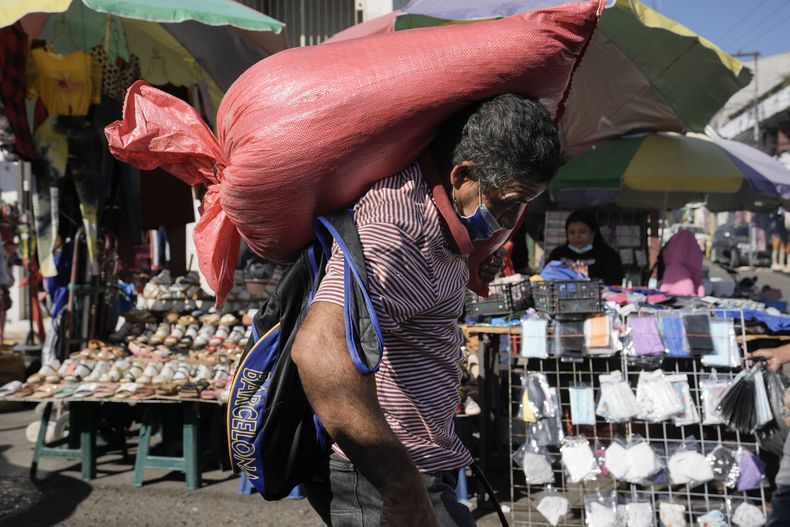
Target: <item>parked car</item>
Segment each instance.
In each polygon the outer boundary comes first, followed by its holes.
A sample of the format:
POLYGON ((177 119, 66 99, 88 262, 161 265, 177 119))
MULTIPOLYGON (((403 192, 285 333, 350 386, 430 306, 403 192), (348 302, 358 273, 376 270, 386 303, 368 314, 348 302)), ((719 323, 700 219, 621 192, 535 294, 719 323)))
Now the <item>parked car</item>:
POLYGON ((771 251, 758 251, 751 242, 749 225, 725 225, 718 228, 714 234, 711 250, 710 259, 715 263, 721 263, 731 268, 735 268, 744 265, 750 265, 770 267, 771 263, 771 251))

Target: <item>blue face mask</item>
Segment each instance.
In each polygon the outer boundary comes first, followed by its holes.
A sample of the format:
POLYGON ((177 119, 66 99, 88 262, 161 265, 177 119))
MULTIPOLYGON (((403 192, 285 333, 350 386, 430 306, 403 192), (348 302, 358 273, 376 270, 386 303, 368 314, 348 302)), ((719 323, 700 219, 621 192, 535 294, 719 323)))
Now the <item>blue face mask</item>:
POLYGON ((573 251, 578 254, 582 254, 589 251, 593 249, 593 245, 589 244, 583 247, 579 248, 571 244, 568 244, 568 247, 573 251))
MULTIPOLYGON (((497 232, 503 228, 499 223, 495 216, 490 212, 482 201, 482 195, 480 186, 478 186, 479 192, 479 204, 474 213, 469 216, 464 216, 456 211, 461 222, 467 230, 472 241, 477 241, 486 240, 490 238, 497 232)), ((453 188, 453 199, 455 203, 454 190, 453 188)))

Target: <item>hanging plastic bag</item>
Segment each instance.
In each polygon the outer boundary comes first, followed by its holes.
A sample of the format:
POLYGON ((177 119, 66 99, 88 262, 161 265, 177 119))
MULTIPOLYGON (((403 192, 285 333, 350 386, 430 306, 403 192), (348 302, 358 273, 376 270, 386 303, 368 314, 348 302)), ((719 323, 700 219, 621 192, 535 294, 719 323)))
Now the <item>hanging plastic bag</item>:
POLYGON ((521 387, 520 391, 521 395, 517 414, 517 418, 520 419, 526 423, 533 423, 537 422, 538 418, 536 414, 537 408, 530 399, 530 394, 528 388, 528 374, 521 374, 520 377, 521 387))
POLYGON ((667 467, 669 471, 670 480, 673 485, 682 485, 687 484, 691 488, 714 479, 714 473, 705 456, 699 453, 696 448, 693 436, 690 436, 676 448, 667 461, 667 467))
POLYGON ((640 498, 636 497, 629 500, 624 506, 624 522, 620 522, 626 527, 654 527, 655 514, 652 503, 649 498, 640 498))
POLYGON ((584 320, 583 326, 584 340, 584 353, 589 356, 595 356, 602 357, 611 356, 615 354, 614 339, 615 341, 612 315, 607 314, 591 316, 584 320))
POLYGON ((616 436, 605 452, 605 466, 612 476, 616 479, 636 484, 644 483, 661 470, 662 465, 656 453, 648 442, 640 436, 634 435, 626 444, 620 436, 616 436))
POLYGON ((529 442, 522 444, 512 457, 514 462, 521 467, 526 479, 526 484, 531 485, 535 485, 546 484, 554 482, 554 475, 552 467, 552 458, 549 452, 544 448, 540 446, 533 439, 529 442))
POLYGON ((701 359, 703 365, 710 367, 735 368, 739 367, 743 363, 743 358, 737 340, 735 330, 734 321, 730 319, 710 320, 710 331, 713 344, 713 352, 702 356, 701 359))
POLYGON ((537 317, 529 317, 521 319, 522 332, 520 353, 522 357, 544 359, 549 357, 548 348, 548 320, 537 317))
MULTIPOLYGON (((122 120, 106 127, 110 151, 116 158, 146 171, 159 166, 190 184, 205 183, 210 187, 195 232, 200 267, 221 304, 232 286, 241 234, 255 253, 269 261, 288 262, 311 241, 314 217, 350 206, 370 185, 401 170, 419 156, 444 120, 470 103, 505 93, 518 93, 541 101, 558 120, 573 72, 593 32, 601 5, 592 0, 518 14, 495 21, 417 29, 322 45, 293 48, 270 56, 245 71, 227 91, 217 112, 217 138, 190 105, 138 81, 127 92, 122 120)), ((485 296, 488 290, 476 274, 481 262, 506 241, 511 230, 504 230, 476 247, 469 259, 471 289, 485 296)))
POLYGON ((738 481, 740 474, 740 470, 736 452, 720 444, 706 456, 706 458, 713 472, 715 480, 720 482, 730 488, 734 488, 738 481))
POLYGON ((554 488, 549 485, 537 505, 536 508, 541 515, 545 518, 550 525, 557 526, 567 515, 570 511, 570 502, 566 497, 558 493, 554 488))
POLYGON ((723 424, 726 422, 719 408, 722 397, 727 393, 730 383, 727 379, 720 379, 714 370, 711 376, 702 379, 699 383, 703 408, 703 425, 712 425, 723 424))
POLYGON ((759 368, 752 368, 741 371, 733 380, 719 402, 719 408, 723 418, 730 428, 746 433, 751 433, 769 423, 773 420, 773 415, 770 409, 770 404, 762 372, 759 368))
POLYGON ((717 510, 710 511, 697 519, 697 527, 728 527, 726 521, 726 517, 722 511, 717 509, 717 510))
POLYGON ((653 316, 646 316, 642 315, 629 317, 629 324, 631 328, 631 337, 633 344, 633 351, 635 356, 640 357, 659 357, 664 354, 666 350, 660 334, 657 319, 653 316))
POLYGON ((686 512, 686 506, 680 503, 669 501, 661 501, 659 504, 659 516, 661 523, 664 527, 687 527, 686 512))
POLYGON ((555 320, 554 327, 554 349, 556 355, 567 361, 581 361, 585 350, 584 320, 568 319, 565 320, 555 320))
POLYGON ((585 495, 584 499, 585 507, 585 519, 587 527, 618 527, 619 523, 617 511, 617 496, 615 492, 605 494, 601 493, 585 495))
POLYGON ((599 375, 600 393, 599 400, 596 409, 596 414, 611 422, 627 422, 640 413, 640 407, 627 381, 623 378, 622 374, 618 369, 608 374, 603 374, 599 375))
POLYGON ((784 395, 787 388, 782 375, 769 369, 765 368, 763 373, 771 409, 777 426, 783 436, 787 435, 789 429, 787 421, 790 414, 784 402, 784 395))
POLYGON ((693 313, 682 313, 683 323, 689 350, 692 355, 702 355, 710 353, 714 350, 710 327, 711 319, 709 313, 693 313))
POLYGON ((649 372, 642 370, 639 375, 636 393, 636 399, 641 409, 637 418, 652 422, 661 422, 681 413, 684 409, 683 404, 672 385, 664 374, 662 370, 656 370, 649 372))
POLYGON ((580 384, 575 386, 571 386, 569 390, 571 413, 571 423, 574 425, 595 425, 596 421, 595 410, 594 391, 592 387, 585 384, 580 384))
POLYGON ((760 527, 766 524, 767 520, 764 512, 754 504, 744 501, 734 509, 732 517, 732 523, 739 527, 760 527))
POLYGON ((573 483, 577 483, 594 477, 598 475, 600 471, 593 452, 586 437, 582 436, 573 436, 565 439, 561 448, 562 463, 568 475, 569 480, 573 483))
POLYGON ((672 374, 667 376, 667 380, 670 382, 683 406, 683 411, 673 418, 673 422, 675 426, 686 426, 699 423, 700 419, 696 404, 691 393, 687 375, 685 374, 672 374))
POLYGON ((737 490, 741 492, 752 490, 760 487, 763 483, 765 479, 765 466, 763 462, 757 455, 750 451, 743 448, 739 448, 736 454, 739 470, 739 477, 737 483, 737 490))
POLYGON ((677 314, 659 316, 661 336, 667 349, 669 357, 676 358, 690 358, 690 353, 688 343, 682 317, 677 314))

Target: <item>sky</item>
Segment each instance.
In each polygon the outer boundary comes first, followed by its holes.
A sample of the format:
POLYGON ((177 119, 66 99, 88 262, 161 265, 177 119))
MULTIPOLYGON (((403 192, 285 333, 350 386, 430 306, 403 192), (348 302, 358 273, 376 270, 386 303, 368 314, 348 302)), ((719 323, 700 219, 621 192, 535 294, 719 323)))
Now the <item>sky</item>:
MULTIPOLYGON (((760 51, 762 57, 790 51, 790 0, 641 0, 647 5, 667 16, 681 23, 690 29, 713 42, 725 51, 731 53, 760 51)), ((742 57, 741 60, 750 61, 751 57, 742 57)))

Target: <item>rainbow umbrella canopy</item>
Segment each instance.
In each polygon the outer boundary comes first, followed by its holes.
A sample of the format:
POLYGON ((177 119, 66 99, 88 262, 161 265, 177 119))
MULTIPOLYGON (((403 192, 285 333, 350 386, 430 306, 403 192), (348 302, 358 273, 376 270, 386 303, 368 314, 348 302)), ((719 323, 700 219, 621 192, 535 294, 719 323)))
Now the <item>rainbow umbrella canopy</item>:
POLYGON ((618 206, 628 208, 663 210, 680 208, 691 202, 702 202, 711 211, 732 211, 737 210, 768 211, 790 206, 790 171, 776 160, 756 149, 738 142, 697 134, 651 133, 625 137, 601 143, 585 153, 572 159, 562 167, 552 184, 551 193, 553 201, 564 208, 618 206))
POLYGON ((8 26, 19 20, 30 39, 43 39, 52 44, 56 51, 66 54, 77 50, 88 52, 97 45, 104 46, 112 60, 118 57, 127 60, 132 53, 140 59, 142 78, 154 84, 170 84, 185 86, 205 83, 214 105, 218 105, 223 93, 242 72, 261 59, 287 47, 282 23, 242 4, 229 0, 3 0, 0 4, 0 27, 8 26))
MULTIPOLYGON (((733 94, 749 83, 752 74, 739 61, 717 48, 714 44, 636 0, 612 0, 606 6, 584 57, 574 75, 564 114, 560 120, 568 153, 577 154, 603 140, 638 131, 702 131, 711 118, 733 94)), ((334 36, 332 41, 389 31, 459 23, 470 23, 568 3, 568 0, 412 0, 388 25, 386 18, 368 22, 369 32, 358 26, 334 36)))

